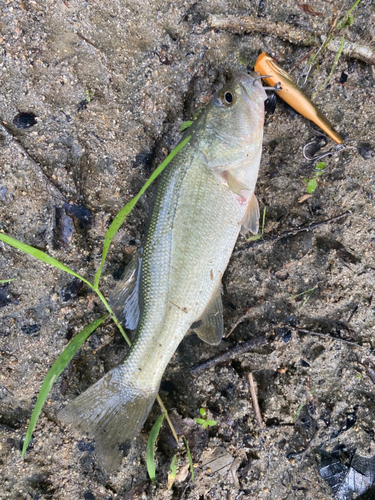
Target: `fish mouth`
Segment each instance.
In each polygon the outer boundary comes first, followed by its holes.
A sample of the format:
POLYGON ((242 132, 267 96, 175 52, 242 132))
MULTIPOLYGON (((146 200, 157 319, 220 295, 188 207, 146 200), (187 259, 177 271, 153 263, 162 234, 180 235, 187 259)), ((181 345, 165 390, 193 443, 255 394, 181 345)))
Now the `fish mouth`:
POLYGON ((239 82, 241 86, 244 91, 244 97, 247 103, 250 107, 254 108, 254 103, 262 102, 266 100, 268 96, 263 88, 261 81, 257 72, 252 72, 249 74, 243 74, 243 73, 236 75, 236 78, 239 82))

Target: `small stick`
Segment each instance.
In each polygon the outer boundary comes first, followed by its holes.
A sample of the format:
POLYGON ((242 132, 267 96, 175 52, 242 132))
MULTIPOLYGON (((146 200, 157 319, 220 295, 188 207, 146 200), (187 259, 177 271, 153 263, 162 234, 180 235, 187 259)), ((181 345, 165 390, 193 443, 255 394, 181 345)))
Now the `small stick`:
POLYGON ((264 243, 274 242, 284 238, 294 236, 300 233, 310 231, 327 224, 338 221, 347 216, 351 214, 351 211, 346 211, 346 212, 326 220, 309 225, 305 227, 294 229, 296 230, 287 231, 276 236, 271 238, 263 238, 251 243, 246 247, 238 250, 233 253, 235 254, 244 251, 245 249, 260 245, 264 243))
POLYGON ((256 392, 256 388, 252 373, 253 372, 249 372, 248 377, 252 402, 258 426, 260 429, 264 429, 264 425, 262 419, 259 406, 256 392))
POLYGON ((179 442, 177 434, 173 425, 170 419, 167 411, 159 394, 157 396, 158 405, 159 404, 172 432, 172 433, 177 445, 177 447, 179 442))
MULTIPOLYGON (((18 150, 21 154, 26 156, 34 168, 34 171, 37 177, 41 177, 45 180, 46 184, 50 186, 65 202, 68 202, 67 198, 63 194, 59 189, 53 182, 44 172, 39 163, 37 163, 34 159, 16 138, 12 133, 10 129, 3 123, 5 123, 0 117, 0 131, 12 141, 18 150)), ((50 192, 53 197, 57 195, 50 192)))
MULTIPOLYGON (((224 16, 210 15, 208 21, 211 28, 228 30, 235 33, 256 32, 275 36, 285 41, 298 45, 320 47, 327 39, 327 37, 314 32, 296 29, 287 24, 276 22, 270 22, 260 18, 253 18, 249 16, 224 16)), ((375 65, 375 50, 369 46, 363 45, 345 40, 342 53, 353 58, 359 59, 371 65, 375 65)), ((327 46, 327 50, 336 53, 340 50, 341 37, 334 37, 327 46)))
POLYGON ((304 333, 312 335, 319 336, 326 339, 341 341, 341 342, 354 346, 359 347, 363 349, 368 349, 359 344, 343 339, 329 335, 318 332, 308 330, 296 327, 294 327, 294 329, 303 333, 304 333))
POLYGON ((269 343, 264 337, 257 337, 257 338, 246 341, 236 345, 236 346, 222 353, 194 366, 191 370, 192 374, 196 377, 205 371, 219 364, 227 363, 228 362, 246 352, 250 351, 250 350, 269 343))

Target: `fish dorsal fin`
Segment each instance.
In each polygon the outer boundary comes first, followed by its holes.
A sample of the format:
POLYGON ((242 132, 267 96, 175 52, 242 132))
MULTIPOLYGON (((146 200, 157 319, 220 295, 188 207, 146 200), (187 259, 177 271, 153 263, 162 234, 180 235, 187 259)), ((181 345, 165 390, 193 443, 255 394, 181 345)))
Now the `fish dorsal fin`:
POLYGON ((248 203, 247 209, 242 222, 241 234, 245 236, 249 230, 252 234, 257 234, 259 229, 259 222, 260 214, 259 205, 256 197, 254 192, 248 203))
POLYGON ((195 331, 199 338, 210 345, 218 345, 221 341, 223 334, 223 310, 220 287, 212 297, 199 321, 193 324, 191 328, 195 331))
POLYGON ((116 316, 125 327, 131 330, 136 330, 138 323, 140 314, 139 295, 139 291, 142 257, 142 249, 139 249, 126 268, 123 279, 118 283, 110 298, 110 304, 116 316))

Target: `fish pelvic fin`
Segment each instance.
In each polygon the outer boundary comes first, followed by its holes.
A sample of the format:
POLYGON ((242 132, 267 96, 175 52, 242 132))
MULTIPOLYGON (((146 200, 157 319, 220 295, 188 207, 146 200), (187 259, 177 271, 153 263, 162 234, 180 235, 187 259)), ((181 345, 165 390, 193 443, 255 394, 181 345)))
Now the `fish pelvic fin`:
POLYGON ((127 328, 134 331, 137 327, 140 315, 139 293, 142 258, 142 249, 139 249, 127 266, 123 277, 112 293, 109 301, 112 309, 119 320, 127 328))
POLYGON ((241 182, 229 171, 225 171, 224 174, 224 178, 226 179, 229 189, 234 193, 240 196, 241 196, 242 191, 247 191, 249 190, 246 185, 241 182))
POLYGON ((89 433, 95 440, 97 453, 100 465, 108 472, 113 472, 120 466, 123 456, 123 452, 128 450, 134 438, 140 433, 157 395, 158 387, 154 389, 142 389, 124 378, 124 369, 122 365, 113 369, 87 390, 67 405, 64 409, 59 412, 58 417, 63 423, 72 423, 76 429, 89 433))
POLYGON ((259 229, 259 223, 260 213, 258 201, 254 193, 253 193, 250 199, 244 216, 242 222, 241 234, 246 237, 249 230, 253 234, 257 234, 259 229))

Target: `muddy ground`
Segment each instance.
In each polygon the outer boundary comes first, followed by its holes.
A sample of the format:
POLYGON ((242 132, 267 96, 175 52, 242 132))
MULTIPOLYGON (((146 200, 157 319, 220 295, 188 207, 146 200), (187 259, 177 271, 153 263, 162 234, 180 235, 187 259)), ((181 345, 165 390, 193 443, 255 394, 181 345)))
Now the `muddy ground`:
MULTIPOLYGON (((314 99, 349 145, 358 148, 325 159, 327 167, 311 197, 299 203, 307 188, 303 178, 313 179, 316 162, 303 159, 302 147, 320 135, 311 124, 278 100, 275 112, 266 119, 262 164, 257 190, 261 208, 267 207, 263 238, 252 244, 240 237, 223 281, 226 332, 238 326, 219 347, 207 347, 192 332, 184 339, 165 373, 161 394, 179 432, 188 438, 195 466, 195 479, 192 483, 183 446, 178 451, 178 478, 170 491, 166 490, 169 464, 177 449, 167 427, 163 427, 156 454, 157 474, 154 486, 149 482, 145 465, 147 434, 161 410, 155 404, 141 435, 115 475, 100 470, 92 441, 57 422, 57 411, 125 357, 127 347, 119 332, 109 323, 96 330, 54 385, 39 419, 25 461, 19 453, 32 410, 45 375, 68 341, 84 326, 105 312, 95 294, 64 272, 51 268, 2 243, 0 249, 0 279, 17 279, 0 287, 0 499, 238 499, 332 499, 335 493, 319 473, 336 449, 337 482, 344 481, 354 453, 368 458, 375 454, 374 258, 375 236, 374 190, 375 186, 375 72, 369 63, 342 54, 329 83, 314 99), (193 377, 191 367, 246 340, 266 338, 268 343, 193 377), (248 386, 249 371, 256 381, 264 430, 258 429, 248 386), (205 431, 193 421, 202 406, 218 424, 205 431), (298 231, 312 224, 310 231, 298 231)), ((159 1, 6 0, 1 3, 0 34, 1 59, 0 134, 0 230, 51 254, 91 281, 99 264, 104 235, 113 216, 139 189, 180 138, 179 126, 207 102, 233 71, 255 63, 258 53, 265 50, 290 70, 311 49, 271 34, 235 32, 211 29, 209 14, 251 15, 265 24, 276 22, 307 32, 326 34, 334 11, 334 3, 312 0, 310 10, 293 1, 237 1, 177 2, 159 1)), ((109 252, 102 281, 102 291, 107 296, 142 240, 144 225, 152 197, 151 190, 142 198, 117 235, 109 252)), ((354 25, 345 32, 345 39, 374 49, 375 4, 363 0, 353 13, 354 25)), ((309 96, 319 89, 332 67, 336 53, 325 51, 304 87, 309 96)), ((340 16, 350 9, 353 0, 335 3, 340 16)), ((304 62, 292 71, 297 78, 304 62)), ((366 481, 353 473, 358 484, 366 481)))

